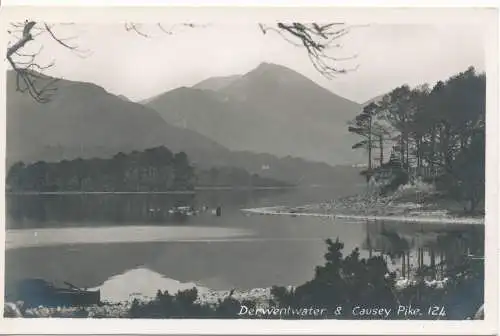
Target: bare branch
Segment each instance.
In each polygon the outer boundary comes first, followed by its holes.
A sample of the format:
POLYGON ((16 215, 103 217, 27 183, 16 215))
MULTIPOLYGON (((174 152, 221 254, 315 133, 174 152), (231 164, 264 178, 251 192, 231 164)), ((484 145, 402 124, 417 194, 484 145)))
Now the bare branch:
POLYGON ((333 78, 337 75, 356 70, 358 66, 350 68, 340 66, 340 62, 356 59, 357 55, 346 57, 335 57, 327 53, 328 49, 341 47, 337 40, 348 34, 353 26, 347 26, 343 23, 329 23, 325 24, 311 23, 298 23, 300 22, 288 23, 279 22, 274 26, 266 26, 263 24, 259 24, 260 30, 265 34, 269 31, 277 33, 288 42, 295 46, 304 48, 314 68, 324 76, 329 79, 333 78))
POLYGON ((55 36, 54 32, 53 32, 51 27, 47 24, 45 23, 44 25, 46 29, 46 30, 56 42, 67 48, 71 50, 75 50, 77 47, 66 44, 63 40, 55 36))
POLYGON ((125 23, 125 30, 128 31, 132 31, 143 37, 149 38, 150 36, 143 32, 142 33, 141 27, 142 25, 134 23, 125 23))
MULTIPOLYGON (((263 34, 270 32, 276 33, 289 43, 297 47, 304 48, 314 68, 328 79, 333 78, 337 75, 356 70, 358 66, 350 67, 341 66, 341 62, 349 61, 355 59, 357 55, 346 57, 338 57, 328 54, 328 50, 342 47, 338 40, 350 32, 352 27, 339 22, 322 24, 316 23, 305 23, 295 22, 289 23, 279 22, 271 27, 263 24, 258 25, 263 34)), ((31 53, 23 50, 28 43, 43 34, 47 34, 60 46, 75 53, 79 56, 86 57, 78 46, 70 42, 77 36, 61 37, 55 30, 55 25, 26 20, 25 22, 13 22, 8 32, 12 39, 7 48, 7 60, 17 75, 17 88, 21 91, 27 91, 36 100, 42 102, 48 101, 48 97, 42 97, 45 93, 53 91, 45 85, 40 89, 35 88, 40 81, 39 73, 54 66, 54 62, 44 65, 37 63, 36 59, 43 48, 36 52, 31 53)), ((186 28, 190 29, 209 26, 205 24, 181 23, 167 27, 160 22, 152 26, 157 28, 160 32, 169 35, 173 34, 174 30, 180 28, 186 28)), ((145 24, 126 22, 125 31, 133 32, 142 37, 150 38, 152 35, 146 31, 145 24)), ((74 23, 61 23, 60 26, 70 26, 74 23)), ((43 80, 47 81, 49 77, 43 76, 43 80)))
POLYGON ((161 31, 169 35, 173 34, 172 33, 172 32, 165 29, 161 23, 159 23, 157 24, 161 31))
MULTIPOLYGON (((25 49, 27 45, 37 37, 46 33, 50 35, 50 39, 55 41, 59 45, 81 57, 85 57, 85 51, 83 51, 75 44, 70 44, 69 41, 74 40, 77 36, 65 37, 58 36, 54 29, 55 25, 26 20, 25 22, 17 22, 11 23, 8 33, 15 40, 11 40, 7 48, 6 57, 10 65, 16 74, 16 89, 21 92, 26 92, 36 101, 42 103, 48 102, 56 89, 53 85, 59 80, 43 75, 44 71, 51 68, 55 65, 55 61, 45 64, 40 64, 37 60, 43 49, 43 44, 38 51, 30 52, 25 49)), ((61 26, 69 26, 73 23, 62 23, 61 26)))
POLYGON ((173 35, 174 31, 180 28, 198 28, 207 27, 209 24, 203 24, 185 23, 175 24, 170 27, 166 27, 164 23, 157 23, 153 25, 145 25, 138 23, 131 22, 127 22, 125 25, 125 30, 128 32, 133 32, 143 37, 149 38, 153 37, 151 33, 147 33, 144 26, 150 26, 157 27, 160 32, 169 35, 173 35))

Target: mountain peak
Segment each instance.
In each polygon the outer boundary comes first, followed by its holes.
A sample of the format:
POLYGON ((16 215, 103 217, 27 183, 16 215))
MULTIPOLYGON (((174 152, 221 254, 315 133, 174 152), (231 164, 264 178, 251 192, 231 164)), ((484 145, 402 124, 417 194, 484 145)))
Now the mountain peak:
POLYGON ((297 73, 297 72, 285 66, 273 63, 267 62, 261 62, 254 70, 250 71, 250 73, 255 72, 267 72, 271 71, 274 73, 280 71, 285 71, 291 73, 297 73))
POLYGON ((355 140, 345 125, 357 115, 361 109, 360 105, 336 95, 305 76, 285 66, 267 62, 263 62, 242 76, 218 77, 209 78, 187 90, 176 89, 148 102, 148 106, 156 109, 167 122, 176 125, 184 124, 190 129, 210 138, 232 150, 260 153, 268 153, 281 157, 292 156, 314 161, 336 164, 359 162, 360 152, 354 152, 351 147, 355 140))
POLYGON ((264 68, 268 67, 269 68, 275 67, 279 67, 282 65, 278 65, 274 63, 268 62, 262 62, 256 67, 259 68, 264 68))

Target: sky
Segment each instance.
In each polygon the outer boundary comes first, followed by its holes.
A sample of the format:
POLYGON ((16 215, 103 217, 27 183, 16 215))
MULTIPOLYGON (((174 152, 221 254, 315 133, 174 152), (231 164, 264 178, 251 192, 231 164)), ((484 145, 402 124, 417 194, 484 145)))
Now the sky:
POLYGON ((416 85, 427 83, 432 84, 464 70, 471 65, 482 71, 485 65, 482 32, 477 26, 445 23, 420 25, 412 24, 385 25, 374 24, 353 28, 350 33, 338 40, 342 48, 329 51, 330 55, 338 57, 357 56, 353 59, 339 63, 341 67, 358 69, 329 80, 325 78, 314 69, 304 49, 292 45, 273 32, 263 35, 257 24, 220 24, 214 23, 202 27, 188 28, 170 24, 163 24, 172 34, 166 34, 155 25, 144 26, 142 31, 150 37, 144 37, 132 32, 127 32, 122 24, 61 26, 54 28, 59 37, 76 37, 67 43, 77 44, 85 55, 76 54, 58 44, 47 36, 40 36, 28 47, 34 51, 43 46, 38 62, 44 64, 55 60, 55 66, 46 72, 51 75, 77 81, 93 82, 114 94, 123 95, 134 101, 141 100, 181 86, 190 86, 212 76, 222 76, 247 73, 263 62, 280 64, 295 70, 335 93, 351 100, 361 103, 403 84, 416 85))

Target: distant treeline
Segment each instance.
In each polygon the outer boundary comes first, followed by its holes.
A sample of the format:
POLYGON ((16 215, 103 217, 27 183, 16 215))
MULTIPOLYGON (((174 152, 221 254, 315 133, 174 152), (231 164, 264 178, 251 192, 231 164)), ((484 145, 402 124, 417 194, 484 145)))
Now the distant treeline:
POLYGON ((212 186, 219 187, 289 187, 291 184, 273 179, 260 176, 257 174, 251 174, 245 170, 240 168, 224 166, 226 167, 216 167, 205 170, 196 170, 196 186, 201 187, 208 187, 212 186))
POLYGON ((366 149, 368 156, 368 168, 366 172, 369 177, 380 166, 384 167, 384 149, 388 144, 392 144, 391 161, 397 161, 402 169, 411 176, 413 172, 432 172, 433 180, 438 188, 450 196, 464 203, 465 210, 475 212, 484 199, 485 171, 485 130, 486 78, 485 74, 478 74, 472 66, 465 71, 451 77, 445 81, 439 81, 432 87, 426 84, 412 89, 407 84, 396 88, 378 100, 365 106, 362 112, 354 119, 349 127, 349 131, 360 136, 361 140, 352 147, 366 149))
POLYGON ((32 164, 16 163, 9 169, 6 182, 10 191, 18 191, 52 192, 65 191, 101 192, 146 192, 185 191, 193 190, 197 186, 238 187, 271 187, 286 186, 286 184, 272 179, 262 178, 255 174, 251 174, 242 169, 227 167, 213 168, 209 170, 198 170, 190 164, 188 156, 183 152, 173 154, 168 148, 162 146, 125 154, 121 152, 108 159, 85 159, 65 160, 58 162, 48 162, 40 161, 32 164))

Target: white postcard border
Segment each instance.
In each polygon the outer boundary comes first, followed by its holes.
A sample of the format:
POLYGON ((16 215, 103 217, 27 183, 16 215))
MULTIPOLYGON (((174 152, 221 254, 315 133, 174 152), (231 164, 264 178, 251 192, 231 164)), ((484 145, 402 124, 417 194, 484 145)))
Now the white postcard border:
MULTIPOLYGON (((58 22, 112 23, 128 21, 144 22, 149 21, 177 21, 204 22, 251 23, 290 19, 303 20, 334 20, 339 18, 354 23, 379 22, 396 23, 427 23, 438 22, 462 23, 467 22, 481 24, 485 29, 485 41, 487 84, 487 149, 486 221, 485 266, 486 270, 485 297, 485 321, 337 321, 267 321, 245 320, 135 320, 113 319, 0 319, 0 332, 10 334, 100 334, 115 333, 138 334, 270 334, 278 333, 295 334, 468 334, 497 334, 498 314, 498 198, 499 149, 498 86, 498 9, 448 8, 436 9, 412 8, 348 8, 344 7, 314 8, 168 8, 163 9, 142 7, 126 8, 95 8, 5 7, 0 10, 1 40, 6 46, 6 22, 28 18, 58 22)), ((5 108, 5 75, 0 81, 0 105, 5 108)), ((5 110, 1 120, 4 140, 0 146, 1 155, 5 158, 5 110)), ((4 248, 0 248, 1 254, 0 270, 4 275, 5 253, 4 248)), ((0 180, 5 190, 5 165, 0 165, 0 180)), ((5 220, 1 220, 1 244, 5 245, 5 220)), ((1 193, 0 207, 5 214, 5 194, 1 193)), ((82 1, 72 1, 81 6, 82 1)), ((401 2, 391 1, 393 6, 401 2)), ((3 300, 3 276, 1 294, 3 300)), ((5 59, 1 66, 6 67, 5 59)))

